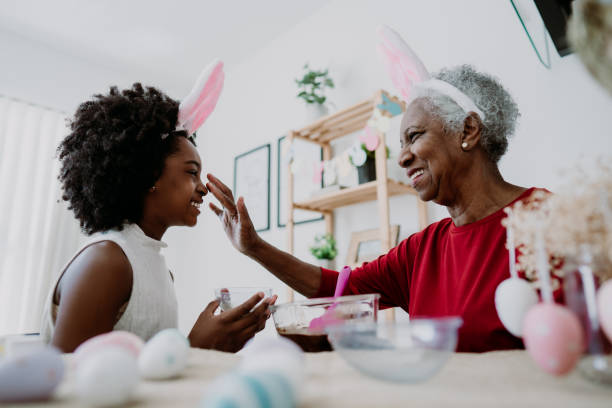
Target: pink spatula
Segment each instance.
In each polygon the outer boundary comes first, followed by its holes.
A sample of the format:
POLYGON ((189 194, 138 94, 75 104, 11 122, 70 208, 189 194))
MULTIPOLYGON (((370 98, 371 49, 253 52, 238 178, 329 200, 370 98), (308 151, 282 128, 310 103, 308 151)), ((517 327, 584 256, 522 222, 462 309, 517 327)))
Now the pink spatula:
MULTIPOLYGON (((335 317, 333 311, 338 302, 336 302, 330 306, 322 316, 312 319, 309 325, 309 330, 314 331, 322 331, 326 326, 336 324, 341 322, 342 320, 335 317)), ((334 295, 334 298, 340 297, 343 293, 351 273, 351 269, 349 266, 345 266, 340 272, 338 277, 334 295)))

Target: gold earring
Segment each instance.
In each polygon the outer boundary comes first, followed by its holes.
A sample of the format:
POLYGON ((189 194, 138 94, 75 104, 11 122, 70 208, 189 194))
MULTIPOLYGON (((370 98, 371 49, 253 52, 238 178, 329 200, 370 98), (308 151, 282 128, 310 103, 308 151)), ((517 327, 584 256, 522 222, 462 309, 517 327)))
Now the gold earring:
POLYGON ((461 145, 461 146, 464 150, 467 149, 468 145, 468 144, 467 142, 463 142, 461 145))

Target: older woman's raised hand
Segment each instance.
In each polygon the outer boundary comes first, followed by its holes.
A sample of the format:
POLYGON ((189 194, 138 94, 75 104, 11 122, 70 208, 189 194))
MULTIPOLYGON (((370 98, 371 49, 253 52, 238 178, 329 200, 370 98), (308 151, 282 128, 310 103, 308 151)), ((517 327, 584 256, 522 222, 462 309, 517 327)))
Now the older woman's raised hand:
POLYGON ((256 232, 245 205, 243 197, 235 201, 232 191, 222 182, 212 174, 206 174, 209 181, 206 185, 207 189, 217 198, 223 208, 221 209, 211 202, 209 205, 210 209, 218 216, 221 221, 226 234, 235 248, 242 253, 247 254, 254 248, 260 238, 256 232))

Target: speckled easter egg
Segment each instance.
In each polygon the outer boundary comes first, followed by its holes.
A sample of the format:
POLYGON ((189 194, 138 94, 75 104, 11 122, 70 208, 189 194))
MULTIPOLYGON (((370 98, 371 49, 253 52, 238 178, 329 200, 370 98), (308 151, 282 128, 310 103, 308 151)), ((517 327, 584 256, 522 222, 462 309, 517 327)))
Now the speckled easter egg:
POLYGON ((109 346, 119 347, 124 349, 137 359, 144 344, 142 339, 134 334, 126 331, 113 331, 108 333, 102 334, 91 338, 84 342, 74 351, 73 360, 76 365, 81 361, 91 355, 94 355, 96 352, 109 346))
POLYGON ((110 406, 123 404, 129 401, 134 392, 139 380, 137 361, 133 355, 123 347, 113 346, 108 346, 98 350, 79 362, 75 375, 75 393, 84 405, 99 406, 110 406))
POLYGON ((603 284, 599 289, 597 295, 597 299, 598 311, 601 325, 604 332, 610 341, 612 342, 612 278, 603 284))
POLYGON ((8 358, 0 362, 0 402, 36 401, 48 399, 62 380, 64 373, 64 363, 60 352, 52 347, 46 347, 30 353, 8 358))
POLYGON ((166 329, 161 331, 151 338, 144 346, 138 360, 139 369, 142 377, 148 379, 165 379, 178 376, 182 372, 186 365, 189 351, 189 343, 185 336, 176 329, 166 329))
POLYGON ((296 399, 291 386, 286 379, 276 373, 266 372, 248 373, 236 372, 218 378, 208 386, 200 407, 205 408, 223 408, 230 407, 253 408, 292 408, 296 406, 296 399))
POLYGON ((509 278, 500 283, 497 288, 495 294, 495 304, 499 319, 507 330, 514 336, 519 337, 523 336, 523 323, 527 313, 538 301, 537 294, 531 285, 526 280, 517 278, 509 278))
POLYGON ((528 352, 540 368, 553 375, 563 375, 569 373, 574 367, 581 355, 585 346, 584 334, 577 316, 566 308, 556 304, 548 303, 542 303, 533 307, 526 315, 523 328, 523 339, 528 352))

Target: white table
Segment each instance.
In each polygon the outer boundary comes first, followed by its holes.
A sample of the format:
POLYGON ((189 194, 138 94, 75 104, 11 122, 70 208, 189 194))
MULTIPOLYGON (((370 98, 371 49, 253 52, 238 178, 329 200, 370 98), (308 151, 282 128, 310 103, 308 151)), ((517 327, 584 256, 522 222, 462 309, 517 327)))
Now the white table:
MULTIPOLYGON (((612 386, 593 383, 585 379, 576 371, 565 377, 560 378, 552 377, 539 370, 524 351, 508 351, 479 354, 454 354, 446 365, 436 376, 421 384, 401 385, 382 382, 362 375, 347 364, 334 352, 308 353, 305 359, 306 378, 299 407, 471 407, 520 407, 555 408, 572 407, 583 408, 612 407, 612 386)), ((197 407, 204 394, 207 384, 220 375, 230 371, 237 366, 241 356, 214 351, 191 349, 189 366, 182 377, 171 381, 143 381, 139 384, 134 401, 128 406, 173 407, 197 407)), ((33 404, 20 404, 19 407, 39 406, 44 407, 81 407, 72 391, 73 373, 69 372, 53 400, 45 403, 33 404)), ((71 355, 65 355, 66 360, 71 360, 71 355)))

